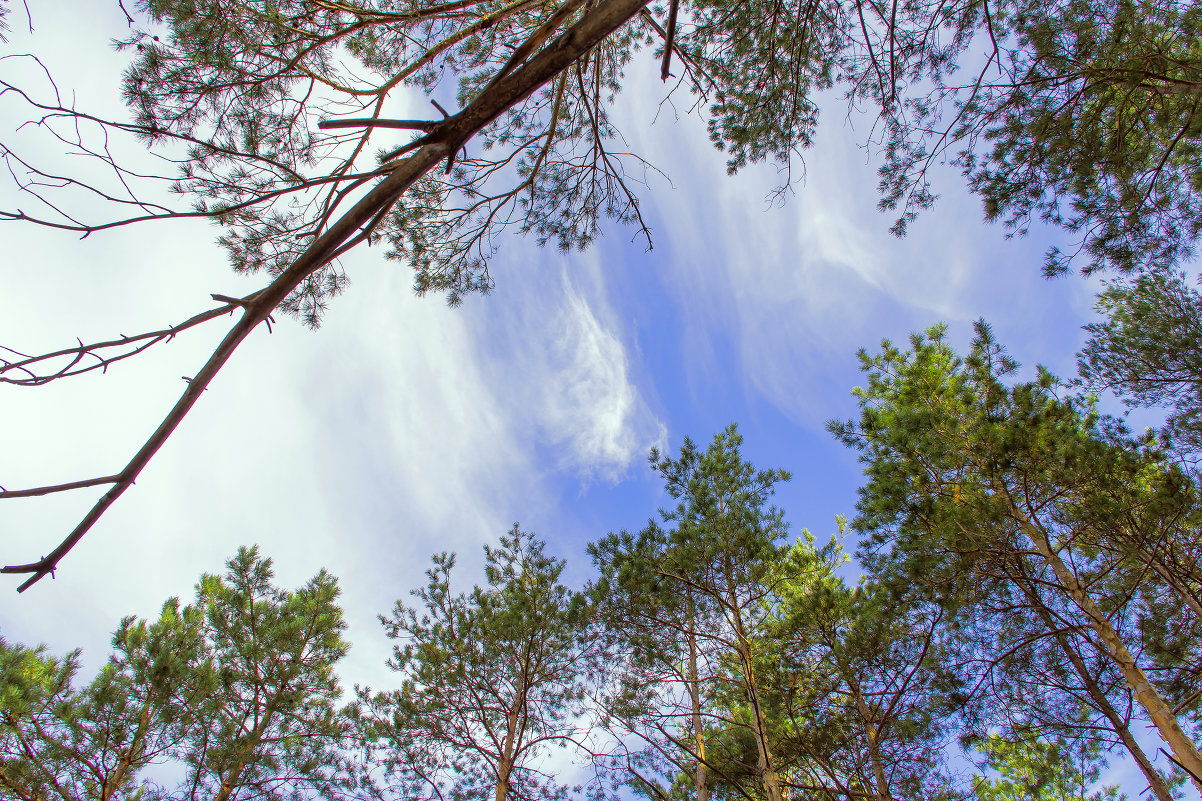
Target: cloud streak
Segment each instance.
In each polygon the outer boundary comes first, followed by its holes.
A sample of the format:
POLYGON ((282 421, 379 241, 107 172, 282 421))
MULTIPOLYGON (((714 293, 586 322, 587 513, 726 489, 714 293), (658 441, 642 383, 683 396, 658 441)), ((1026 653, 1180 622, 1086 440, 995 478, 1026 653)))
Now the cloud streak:
POLYGON ((588 478, 596 477, 611 481, 621 478, 630 464, 644 456, 651 446, 664 440, 665 428, 651 413, 631 379, 626 351, 616 332, 602 324, 587 300, 572 284, 565 271, 563 279, 563 301, 558 314, 552 322, 549 373, 542 406, 541 425, 551 441, 566 447, 560 465, 572 468, 588 478))

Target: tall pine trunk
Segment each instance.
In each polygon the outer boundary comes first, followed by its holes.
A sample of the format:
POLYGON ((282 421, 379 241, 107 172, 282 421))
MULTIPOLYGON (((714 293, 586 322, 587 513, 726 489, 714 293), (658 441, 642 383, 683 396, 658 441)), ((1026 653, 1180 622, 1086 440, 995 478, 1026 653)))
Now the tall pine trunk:
POLYGON ((1158 801, 1172 801, 1171 793, 1163 778, 1155 768, 1132 734, 1126 722, 1110 702, 1106 695, 1097 684, 1080 655, 1072 646, 1051 617, 1051 613, 1031 587, 1023 584, 1023 590, 1031 604, 1065 656, 1069 661, 1094 705, 1108 720, 1112 728, 1143 773, 1152 793, 1158 801))
POLYGON ((1022 513, 1004 487, 1001 492, 1009 506, 1009 510, 1037 551, 1053 572, 1061 588, 1081 611, 1103 646, 1103 650, 1120 670, 1128 687, 1172 752, 1174 760, 1192 776, 1195 785, 1202 793, 1202 758, 1194 742, 1184 733, 1172 709, 1151 683, 1103 612, 1053 548, 1046 534, 1038 524, 1022 513))
POLYGON ((691 587, 688 593, 689 624, 687 628, 688 634, 689 658, 687 679, 690 695, 694 744, 697 762, 694 775, 694 782, 696 793, 696 801, 708 801, 708 774, 706 761, 704 727, 702 718, 698 670, 698 657, 695 608, 691 587))
POLYGON ((864 699, 862 689, 852 674, 850 668, 845 666, 849 687, 852 692, 854 705, 862 722, 866 738, 876 786, 875 793, 877 801, 892 801, 892 797, 888 787, 888 783, 885 775, 883 758, 879 745, 879 731, 873 722, 873 716, 871 710, 864 699))
POLYGON ((740 661, 745 689, 752 716, 753 733, 757 743, 759 768, 766 801, 783 801, 779 778, 774 768, 771 753, 766 716, 763 711, 754 672, 752 647, 744 626, 741 611, 736 600, 736 604, 731 607, 736 640, 736 651, 740 661))
POLYGON ((506 733, 498 763, 497 774, 497 783, 494 797, 495 801, 506 801, 510 790, 512 773, 517 760, 517 753, 522 732, 519 731, 522 713, 525 708, 528 689, 527 677, 530 656, 527 650, 521 658, 521 672, 518 677, 515 696, 506 716, 506 733))

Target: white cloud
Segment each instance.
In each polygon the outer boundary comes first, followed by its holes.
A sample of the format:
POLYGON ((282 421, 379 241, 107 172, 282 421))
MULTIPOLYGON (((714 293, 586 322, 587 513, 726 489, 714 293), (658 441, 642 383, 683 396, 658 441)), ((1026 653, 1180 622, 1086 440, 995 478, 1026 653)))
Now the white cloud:
POLYGON ((509 401, 509 420, 544 452, 540 461, 577 475, 586 485, 595 479, 613 483, 625 476, 631 464, 642 460, 650 448, 663 440, 665 431, 638 387, 638 369, 624 335, 630 323, 615 314, 607 297, 608 291, 596 250, 570 256, 570 261, 551 251, 532 252, 519 241, 510 241, 493 267, 497 278, 497 294, 486 301, 487 313, 475 328, 479 343, 487 343, 492 384, 498 388, 498 399, 509 401))
MULTIPOLYGON (((944 196, 912 225, 908 237, 898 240, 888 232, 895 215, 877 211, 876 164, 861 146, 863 136, 847 120, 841 97, 828 97, 814 147, 803 154, 805 178, 783 204, 774 204, 765 196, 781 180, 774 165, 753 165, 734 177, 725 174, 722 155, 707 142, 698 118, 647 125, 657 112, 662 87, 649 81, 635 82, 618 109, 636 150, 673 177, 676 186, 656 185, 645 210, 656 222, 657 252, 665 253, 685 322, 681 331, 694 398, 705 397, 707 387, 739 381, 749 398, 760 397, 809 428, 819 428, 827 418, 842 414, 856 378, 855 350, 944 320, 966 330, 970 321, 985 314, 1017 351, 1029 344, 1044 359, 1044 342, 1025 340, 1054 320, 1069 338, 1088 306, 1091 290, 1083 285, 1048 284, 1039 275, 1042 244, 1005 239, 1001 226, 981 227, 980 201, 964 189, 962 178, 949 168, 937 175, 944 196), (720 371, 715 353, 737 353, 739 362, 720 371)), ((631 72, 650 68, 640 63, 631 72)))
POLYGON ((651 446, 664 438, 664 425, 652 419, 644 401, 631 381, 626 351, 618 335, 600 322, 589 303, 571 283, 565 271, 562 305, 551 326, 552 343, 549 380, 542 407, 542 425, 552 442, 566 444, 567 450, 561 462, 588 475, 597 475, 612 481, 621 477, 632 462, 644 457, 651 446))

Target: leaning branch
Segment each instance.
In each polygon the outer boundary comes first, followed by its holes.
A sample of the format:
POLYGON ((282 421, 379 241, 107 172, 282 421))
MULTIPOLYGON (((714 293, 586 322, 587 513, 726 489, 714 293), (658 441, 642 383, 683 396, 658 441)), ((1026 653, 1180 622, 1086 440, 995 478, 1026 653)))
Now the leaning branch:
MULTIPOLYGON (((438 123, 427 140, 413 155, 397 163, 394 169, 304 251, 287 270, 245 303, 243 315, 188 384, 182 396, 118 476, 112 488, 102 496, 71 533, 51 552, 35 562, 4 566, 0 573, 30 575, 17 589, 21 593, 57 568, 59 562, 133 483, 144 468, 181 423, 198 399, 244 340, 303 281, 343 251, 343 246, 398 200, 406 190, 484 128, 597 46, 607 37, 641 11, 649 0, 604 0, 528 60, 494 82, 459 113, 438 123)), ((546 33, 540 29, 533 37, 544 41, 546 33)))

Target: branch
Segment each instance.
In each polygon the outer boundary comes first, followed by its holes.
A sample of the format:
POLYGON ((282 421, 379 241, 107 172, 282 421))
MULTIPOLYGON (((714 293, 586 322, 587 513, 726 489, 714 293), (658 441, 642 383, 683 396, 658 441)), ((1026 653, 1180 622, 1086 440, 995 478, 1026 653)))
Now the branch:
MULTIPOLYGON (((244 313, 189 383, 186 390, 157 428, 118 475, 113 487, 97 502, 76 527, 53 551, 35 562, 0 567, 0 573, 32 575, 17 588, 21 593, 57 568, 59 561, 74 547, 108 509, 132 485, 145 466, 180 425, 198 399, 247 336, 304 280, 325 266, 359 230, 393 205, 406 190, 484 128, 583 56, 638 13, 649 0, 604 0, 522 65, 490 84, 490 90, 479 94, 466 108, 439 124, 439 141, 429 142, 403 161, 308 247, 293 264, 243 306, 244 313)), ((547 34, 542 28, 530 38, 541 42, 547 34)))
POLYGON ((323 120, 318 123, 318 127, 324 130, 340 128, 366 127, 370 128, 374 127, 431 131, 437 123, 433 122, 417 120, 397 120, 361 118, 359 119, 331 120, 323 120))
MULTIPOLYGON (((108 365, 140 353, 162 341, 169 341, 181 332, 228 313, 240 306, 245 306, 246 300, 215 294, 212 299, 224 302, 226 305, 200 313, 177 325, 137 335, 85 345, 81 342, 77 347, 65 349, 12 362, 0 358, 0 383, 9 383, 20 386, 39 386, 61 378, 82 374, 98 369, 106 373, 108 365), (66 366, 51 374, 38 376, 30 367, 51 360, 69 356, 73 358, 66 366), (115 356, 105 357, 96 352, 140 343, 128 351, 115 356), (9 371, 20 371, 29 375, 24 378, 13 378, 6 375, 9 371), (87 355, 95 358, 97 362, 84 366, 77 366, 87 355)), ((22 355, 11 348, 0 346, 4 350, 22 355)))
POLYGON ((39 487, 23 490, 6 490, 0 489, 0 498, 34 497, 58 492, 107 484, 115 483, 120 479, 119 475, 114 475, 78 481, 65 484, 39 487))
POLYGON ((665 45, 661 71, 661 80, 665 81, 671 76, 670 67, 671 57, 674 47, 679 0, 672 0, 667 23, 667 30, 665 38, 665 45))

